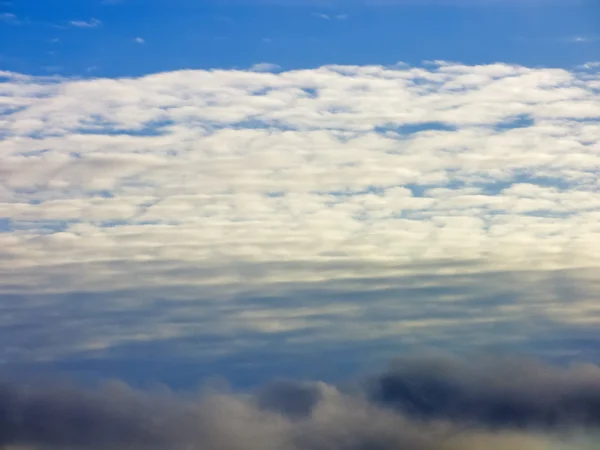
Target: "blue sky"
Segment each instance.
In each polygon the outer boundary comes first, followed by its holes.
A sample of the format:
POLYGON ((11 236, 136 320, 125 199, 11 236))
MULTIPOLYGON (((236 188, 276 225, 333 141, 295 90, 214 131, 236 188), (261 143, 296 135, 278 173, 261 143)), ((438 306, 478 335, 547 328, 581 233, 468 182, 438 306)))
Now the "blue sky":
POLYGON ((382 5, 375 2, 247 2, 135 0, 106 1, 98 0, 47 2, 23 0, 3 3, 4 19, 0 27, 0 53, 3 69, 28 73, 107 76, 136 75, 185 68, 246 68, 258 62, 276 63, 286 69, 314 67, 326 64, 392 64, 399 61, 417 64, 424 60, 447 60, 478 64, 500 61, 527 65, 569 67, 595 59, 600 52, 600 6, 593 0, 558 2, 540 0, 517 2, 494 1, 386 2, 382 5))

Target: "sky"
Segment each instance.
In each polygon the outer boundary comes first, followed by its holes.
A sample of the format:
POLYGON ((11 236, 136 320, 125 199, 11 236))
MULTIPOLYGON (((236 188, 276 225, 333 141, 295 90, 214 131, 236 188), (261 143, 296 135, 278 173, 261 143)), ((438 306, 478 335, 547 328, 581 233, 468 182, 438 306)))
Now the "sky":
POLYGON ((313 1, 13 0, 0 3, 0 449, 101 448, 332 450, 597 449, 600 423, 600 282, 600 3, 592 0, 393 0, 313 1))

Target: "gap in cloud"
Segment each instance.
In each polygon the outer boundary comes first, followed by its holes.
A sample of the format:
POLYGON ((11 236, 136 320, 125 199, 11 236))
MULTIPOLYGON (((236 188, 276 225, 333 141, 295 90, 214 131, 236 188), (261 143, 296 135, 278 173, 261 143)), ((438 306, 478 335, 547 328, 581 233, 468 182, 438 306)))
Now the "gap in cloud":
POLYGON ((114 124, 107 122, 101 117, 92 117, 92 119, 87 127, 76 128, 73 132, 84 135, 99 135, 116 136, 123 135, 135 137, 159 137, 168 134, 166 128, 175 124, 175 122, 167 119, 163 120, 150 121, 143 124, 143 126, 139 128, 113 128, 114 124))
POLYGON ((270 130, 279 132, 290 131, 297 131, 300 129, 294 126, 282 123, 280 121, 274 120, 250 119, 231 124, 214 124, 212 128, 214 130, 226 130, 230 129, 237 130, 245 130, 249 129, 256 130, 270 130))
POLYGON ((11 218, 6 218, 2 217, 1 219, 0 217, 0 233, 12 232, 13 230, 12 222, 11 218))
POLYGON ((30 232, 34 231, 40 235, 45 235, 58 233, 67 231, 69 227, 78 222, 77 220, 20 220, 12 222, 12 229, 30 232))
POLYGON ((535 125, 535 119, 529 114, 518 114, 520 115, 513 116, 498 123, 493 128, 497 130, 509 130, 521 128, 527 128, 535 125))
POLYGON ((99 191, 90 193, 91 196, 95 196, 103 198, 113 198, 115 197, 113 193, 107 190, 101 190, 99 191))
POLYGON ((529 184, 546 188, 554 188, 560 190, 567 190, 578 185, 576 182, 549 176, 539 175, 534 173, 522 171, 514 171, 509 182, 503 181, 476 183, 476 186, 480 188, 482 194, 489 195, 499 195, 505 190, 516 184, 529 184))
POLYGON ((379 133, 387 133, 391 132, 399 135, 406 136, 422 132, 431 131, 447 131, 452 132, 458 129, 456 126, 440 122, 420 122, 416 123, 410 123, 398 125, 394 123, 375 127, 375 131, 379 133))
POLYGON ((350 187, 345 190, 319 191, 313 192, 318 195, 330 196, 339 197, 351 197, 356 196, 373 194, 378 195, 382 195, 385 193, 385 189, 392 187, 390 186, 383 187, 381 186, 369 186, 365 189, 359 190, 352 190, 350 187))
POLYGON ((303 88, 299 88, 306 94, 307 94, 308 98, 314 99, 318 98, 319 94, 319 92, 318 88, 305 87, 301 87, 303 88))

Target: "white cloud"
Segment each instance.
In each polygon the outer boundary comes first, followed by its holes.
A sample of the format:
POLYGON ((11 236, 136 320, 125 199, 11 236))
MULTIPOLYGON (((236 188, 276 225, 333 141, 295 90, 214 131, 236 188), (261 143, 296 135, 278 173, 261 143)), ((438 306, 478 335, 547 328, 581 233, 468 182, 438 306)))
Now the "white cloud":
MULTIPOLYGON (((332 296, 337 292, 406 288, 410 276, 437 273, 440 278, 491 271, 568 270, 599 266, 600 246, 600 185, 598 181, 600 118, 599 76, 591 66, 583 72, 495 64, 478 66, 444 63, 424 67, 332 66, 276 73, 238 70, 177 71, 136 78, 86 80, 4 73, 1 126, 4 140, 0 152, 0 286, 2 294, 46 294, 64 292, 149 289, 175 299, 181 286, 191 289, 183 298, 224 299, 248 290, 267 297, 317 284, 332 296)), ((215 318, 206 330, 261 330, 265 333, 311 327, 316 331, 304 337, 347 342, 360 336, 383 338, 421 329, 449 332, 459 326, 456 317, 401 317, 389 303, 377 307, 396 318, 386 323, 348 319, 344 328, 328 328, 322 307, 347 308, 332 301, 291 316, 272 307, 258 313, 215 318)), ((600 321, 586 292, 574 295, 567 314, 556 303, 542 314, 563 325, 600 321)), ((492 311, 501 323, 534 314, 542 298, 554 301, 548 292, 536 292, 536 300, 517 305, 519 311, 492 311)), ((115 334, 108 347, 147 331, 141 323, 115 334)), ((61 349, 44 347, 36 357, 82 351, 65 342, 61 349)), ((76 343, 84 347, 105 335, 100 325, 76 343)), ((483 326, 488 315, 481 312, 468 317, 473 327, 483 326)), ((495 286, 483 282, 481 293, 511 285, 510 279, 495 286)), ((165 336, 182 335, 190 331, 183 327, 164 329, 165 336)))
MULTIPOLYGON (((213 251, 233 257, 276 258, 283 254, 310 259, 335 247, 356 258, 375 253, 381 258, 413 259, 425 251, 430 257, 451 258, 495 254, 498 264, 513 260, 507 255, 526 257, 576 251, 564 241, 588 221, 598 206, 598 185, 593 169, 598 163, 595 140, 599 127, 592 119, 600 113, 596 95, 575 73, 498 65, 475 67, 448 65, 432 71, 416 68, 401 70, 378 67, 332 67, 276 74, 256 72, 273 70, 277 67, 260 63, 249 71, 188 71, 158 74, 135 80, 60 81, 39 84, 35 79, 5 85, 16 93, 9 100, 16 107, 27 107, 5 119, 5 128, 12 136, 5 144, 3 171, 9 201, 14 201, 16 190, 31 189, 30 198, 42 195, 69 200, 107 189, 114 195, 149 195, 161 201, 142 209, 136 221, 177 222, 172 239, 184 228, 201 226, 207 234, 193 238, 200 245, 227 220, 231 229, 241 233, 252 223, 262 225, 253 232, 253 252, 247 254, 244 245, 210 240, 213 251), (522 230, 533 245, 526 251, 510 232, 502 238, 492 232, 507 221, 521 228, 534 219, 552 226, 543 246, 532 243, 541 238, 532 228, 522 230), (521 114, 536 121, 526 128, 495 128, 521 114), (439 223, 442 215, 463 220, 455 228, 439 223), (400 246, 382 245, 378 235, 389 241, 413 236, 400 246), (471 227, 470 234, 479 238, 465 246, 459 238, 471 227), (401 126, 424 127, 423 131, 405 135, 401 126), (40 148, 41 141, 46 151, 38 156, 23 156, 40 148), (290 241, 290 225, 302 225, 290 241), (442 188, 449 192, 442 198, 433 192, 442 188), (282 245, 268 245, 278 235, 282 245), (517 186, 534 187, 531 195, 517 186), (461 183, 465 188, 447 188, 452 183, 461 183), (377 186, 378 192, 361 192, 377 186), (446 124, 436 131, 435 122, 446 124)), ((595 261, 595 247, 577 249, 595 261)))
POLYGON ((92 18, 91 19, 87 21, 83 20, 73 20, 69 22, 70 25, 77 28, 96 28, 102 25, 102 23, 99 19, 92 18))
POLYGON ((140 44, 144 44, 145 42, 145 40, 144 39, 140 37, 137 37, 133 40, 137 43, 140 44))

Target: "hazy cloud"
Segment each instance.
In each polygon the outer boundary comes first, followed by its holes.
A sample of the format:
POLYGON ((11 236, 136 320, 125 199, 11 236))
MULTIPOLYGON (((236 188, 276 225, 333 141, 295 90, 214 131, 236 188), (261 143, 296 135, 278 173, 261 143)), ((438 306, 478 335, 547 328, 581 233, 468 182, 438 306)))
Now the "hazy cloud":
POLYGON ((271 72, 279 70, 281 68, 279 65, 271 63, 258 63, 253 65, 250 69, 251 71, 258 72, 271 72))

